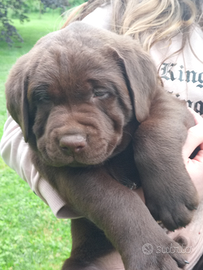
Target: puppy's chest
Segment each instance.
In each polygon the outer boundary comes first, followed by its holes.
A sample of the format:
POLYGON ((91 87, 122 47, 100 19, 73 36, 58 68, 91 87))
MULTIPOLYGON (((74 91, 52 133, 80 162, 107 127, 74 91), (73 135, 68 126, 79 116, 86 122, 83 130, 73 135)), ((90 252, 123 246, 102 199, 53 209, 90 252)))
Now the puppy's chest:
POLYGON ((125 186, 131 189, 135 189, 141 186, 141 181, 140 183, 139 174, 136 165, 134 161, 133 150, 132 144, 130 144, 123 152, 112 158, 112 159, 107 162, 107 168, 109 172, 110 175, 116 180, 125 186))

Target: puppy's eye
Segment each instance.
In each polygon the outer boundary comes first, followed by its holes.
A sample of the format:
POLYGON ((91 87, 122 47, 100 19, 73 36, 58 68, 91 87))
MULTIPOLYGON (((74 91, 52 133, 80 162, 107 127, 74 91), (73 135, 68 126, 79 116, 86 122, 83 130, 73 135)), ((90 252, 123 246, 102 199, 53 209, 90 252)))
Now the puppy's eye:
POLYGON ((39 88, 35 89, 33 96, 34 94, 34 101, 37 103, 46 103, 50 101, 50 98, 45 88, 41 87, 37 87, 39 88))
POLYGON ((94 98, 104 99, 109 97, 109 93, 106 91, 94 91, 93 95, 93 99, 94 98))
POLYGON ((45 102, 45 103, 50 101, 50 98, 47 93, 41 93, 43 92, 39 93, 39 92, 35 94, 35 101, 37 102, 41 102, 39 103, 45 102))

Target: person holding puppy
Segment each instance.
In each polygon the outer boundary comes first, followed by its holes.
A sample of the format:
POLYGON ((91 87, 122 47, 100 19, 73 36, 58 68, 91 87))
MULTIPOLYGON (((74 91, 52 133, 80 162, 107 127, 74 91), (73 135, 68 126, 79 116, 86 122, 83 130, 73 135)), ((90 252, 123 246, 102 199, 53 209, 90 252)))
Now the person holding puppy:
MULTIPOLYGON (((165 1, 149 0, 138 1, 134 0, 122 1, 118 0, 112 1, 89 1, 87 5, 84 5, 82 12, 72 20, 82 20, 87 23, 110 30, 123 35, 129 35, 138 40, 143 48, 150 53, 157 67, 159 75, 162 79, 165 89, 179 98, 186 100, 189 106, 199 114, 192 112, 196 121, 196 125, 189 130, 187 140, 183 149, 183 157, 187 169, 198 191, 200 199, 203 199, 203 123, 203 119, 199 116, 203 114, 203 94, 201 91, 203 80, 203 59, 202 55, 203 37, 203 21, 202 17, 203 11, 201 0, 169 0, 165 1), (200 146, 200 150, 194 158, 190 159, 191 153, 195 150, 197 146, 200 146)), ((32 164, 30 157, 28 145, 24 142, 22 133, 20 127, 15 123, 13 119, 9 116, 4 128, 4 134, 1 141, 1 154, 6 163, 18 173, 22 179, 28 182, 33 191, 44 201, 50 206, 54 214, 59 218, 78 218, 77 213, 74 213, 68 205, 64 203, 60 197, 46 181, 41 177, 32 164)), ((189 265, 187 269, 193 269, 203 253, 201 249, 203 239, 201 236, 201 218, 196 214, 193 221, 187 227, 169 234, 172 238, 182 235, 188 236, 187 239, 190 245, 197 246, 188 257, 189 265)), ((118 258, 108 258, 110 264, 118 258)), ((200 213, 202 207, 200 203, 200 213)))

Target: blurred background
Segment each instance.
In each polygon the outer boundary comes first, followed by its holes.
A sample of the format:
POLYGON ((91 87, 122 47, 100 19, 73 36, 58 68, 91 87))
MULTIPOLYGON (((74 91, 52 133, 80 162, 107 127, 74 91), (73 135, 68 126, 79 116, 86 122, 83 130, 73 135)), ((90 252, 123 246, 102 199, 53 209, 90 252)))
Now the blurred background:
MULTIPOLYGON (((5 164, 0 156, 0 270, 51 270, 60 269, 62 263, 69 255, 71 247, 70 224, 70 220, 57 220, 47 205, 42 202, 30 189, 27 184, 13 171, 5 164)), ((7 117, 4 85, 6 81, 9 71, 18 58, 30 50, 38 39, 50 32, 57 30, 64 22, 64 13, 74 7, 87 1, 81 0, 1 0, 0 3, 0 140, 3 133, 3 127, 7 117)))

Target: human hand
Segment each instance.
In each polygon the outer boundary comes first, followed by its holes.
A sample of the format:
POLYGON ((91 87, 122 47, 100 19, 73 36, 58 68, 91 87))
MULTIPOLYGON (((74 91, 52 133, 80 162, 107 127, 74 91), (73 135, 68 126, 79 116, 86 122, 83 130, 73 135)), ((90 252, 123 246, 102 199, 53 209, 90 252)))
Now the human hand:
POLYGON ((185 165, 188 172, 197 190, 199 197, 200 200, 203 199, 203 119, 200 115, 196 113, 191 109, 189 109, 192 114, 193 114, 195 121, 196 125, 188 130, 188 135, 185 143, 183 147, 183 151, 182 152, 185 165), (193 152, 199 145, 200 149, 196 155, 192 160, 190 156, 193 152))

